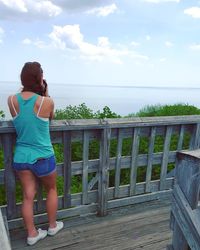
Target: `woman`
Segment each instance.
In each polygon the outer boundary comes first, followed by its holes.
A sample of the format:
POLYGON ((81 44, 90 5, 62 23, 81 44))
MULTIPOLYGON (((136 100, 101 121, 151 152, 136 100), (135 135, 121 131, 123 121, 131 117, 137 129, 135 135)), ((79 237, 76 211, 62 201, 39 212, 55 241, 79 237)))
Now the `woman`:
POLYGON ((21 93, 8 97, 8 104, 13 120, 17 135, 16 147, 14 156, 13 167, 16 171, 21 183, 23 192, 22 215, 27 231, 27 244, 32 245, 41 239, 45 238, 48 235, 54 235, 63 228, 63 222, 56 222, 56 215, 58 202, 56 184, 56 167, 54 153, 50 138, 49 127, 49 120, 53 119, 54 102, 48 95, 48 90, 46 82, 43 79, 43 72, 41 66, 38 62, 28 62, 23 66, 21 73, 21 81, 23 88, 21 93), (40 179, 47 192, 46 207, 48 216, 49 224, 48 230, 36 229, 34 224, 33 211, 34 198, 36 193, 37 185, 37 178, 40 179))

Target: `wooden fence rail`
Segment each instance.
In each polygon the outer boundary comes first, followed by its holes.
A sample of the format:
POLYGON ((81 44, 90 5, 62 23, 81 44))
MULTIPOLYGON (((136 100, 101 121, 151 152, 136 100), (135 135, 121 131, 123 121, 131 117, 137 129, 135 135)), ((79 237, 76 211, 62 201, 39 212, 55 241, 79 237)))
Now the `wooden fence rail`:
MULTIPOLYGON (((102 216, 107 214, 108 209, 120 206, 137 203, 154 199, 171 193, 172 188, 174 184, 174 178, 170 171, 172 170, 174 165, 177 151, 183 149, 195 149, 199 147, 199 132, 200 116, 178 116, 174 117, 140 118, 126 118, 98 120, 97 119, 85 120, 74 120, 52 121, 50 128, 52 142, 56 152, 60 149, 60 155, 56 154, 57 162, 57 170, 59 183, 62 183, 62 191, 59 195, 58 216, 59 219, 67 217, 90 213, 96 213, 102 216), (77 189, 73 188, 76 181, 77 189)), ((12 169, 12 160, 16 134, 11 121, 0 122, 0 189, 5 196, 5 200, 1 205, 2 213, 7 216, 9 228, 16 228, 22 226, 21 212, 20 209, 21 203, 16 192, 19 186, 18 181, 12 169)), ((38 196, 34 203, 35 223, 43 223, 47 221, 45 210, 45 198, 39 184, 38 196)))
POLYGON ((197 150, 185 152, 180 152, 177 154, 176 175, 176 183, 173 190, 172 202, 171 221, 171 229, 173 230, 173 234, 172 245, 167 247, 168 249, 179 250, 179 249, 184 250, 192 249, 193 250, 200 250, 200 208, 198 205, 199 201, 200 181, 200 149, 197 150))

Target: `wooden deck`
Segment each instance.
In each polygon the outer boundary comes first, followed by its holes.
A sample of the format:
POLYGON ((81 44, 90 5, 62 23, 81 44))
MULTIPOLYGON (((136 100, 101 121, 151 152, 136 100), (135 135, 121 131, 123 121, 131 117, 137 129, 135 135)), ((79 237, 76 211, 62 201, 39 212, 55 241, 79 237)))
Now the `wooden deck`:
MULTIPOLYGON (((139 250, 162 250, 166 249, 166 246, 171 243, 172 232, 170 231, 169 224, 171 204, 170 199, 162 199, 124 207, 111 210, 106 217, 98 217, 95 215, 89 215, 82 217, 68 219, 64 220, 65 228, 54 237, 48 237, 40 241, 34 246, 27 246, 25 240, 25 231, 21 229, 11 231, 10 233, 12 249, 26 249, 33 250, 31 249, 46 250, 56 249, 63 250, 95 250, 99 249, 104 250, 132 250, 130 249, 139 250)), ((46 225, 42 225, 41 228, 46 228, 46 225)))

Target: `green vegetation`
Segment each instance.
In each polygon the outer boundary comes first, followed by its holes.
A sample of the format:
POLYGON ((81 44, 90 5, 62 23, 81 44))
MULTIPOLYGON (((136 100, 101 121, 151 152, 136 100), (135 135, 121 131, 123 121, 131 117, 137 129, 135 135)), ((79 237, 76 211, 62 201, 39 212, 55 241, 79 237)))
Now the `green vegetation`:
POLYGON ((138 112, 137 113, 129 114, 128 117, 133 117, 137 116, 142 117, 163 116, 172 116, 191 115, 200 115, 200 109, 192 105, 186 104, 175 104, 173 105, 148 105, 143 108, 138 112))
POLYGON ((89 108, 87 107, 85 103, 83 103, 78 106, 75 105, 75 106, 70 105, 63 109, 59 109, 55 111, 55 114, 54 119, 58 120, 67 119, 94 119, 113 118, 119 118, 120 116, 113 112, 112 112, 108 106, 104 106, 103 111, 97 110, 99 111, 95 112, 89 108))
POLYGON ((5 114, 4 111, 0 110, 0 119, 5 118, 5 114))
MULTIPOLYGON (((100 109, 96 112, 87 107, 85 103, 83 103, 78 106, 68 106, 64 109, 55 110, 55 119, 59 120, 62 119, 89 119, 118 118, 121 116, 114 112, 106 105, 101 112, 100 109)), ((139 112, 127 115, 127 117, 144 116, 167 116, 174 115, 172 116, 181 115, 200 115, 200 111, 197 107, 186 104, 176 104, 174 105, 153 105, 142 108, 139 112)), ((83 158, 83 142, 72 142, 72 161, 81 161, 83 158)), ((89 144, 89 159, 99 159, 99 141, 94 139, 89 144)), ((82 192, 82 175, 72 176, 71 191, 73 193, 82 192)), ((122 148, 122 156, 131 156, 132 138, 124 138, 122 148)), ((61 163, 64 159, 63 150, 63 144, 54 144, 54 149, 57 163, 61 163)), ((144 154, 148 153, 149 137, 140 137, 139 153, 144 154)), ((123 185, 130 183, 130 169, 121 169, 120 184, 123 185)), ((154 152, 162 152, 164 145, 164 137, 157 135, 155 141, 154 152)), ((145 180, 146 172, 146 166, 138 167, 137 182, 141 182, 145 180)), ((110 146, 110 157, 116 157, 117 153, 117 139, 112 139, 110 146)), ((152 172, 152 181, 160 178, 161 165, 154 165, 152 172)), ((173 133, 171 140, 170 150, 177 150, 178 136, 173 133)), ((57 180, 58 194, 63 195, 63 177, 58 177, 57 180)), ((5 187, 0 185, 0 205, 1 205, 6 203, 5 196, 5 187)), ((113 170, 109 172, 109 185, 114 187, 115 177, 115 171, 113 170)), ((183 145, 183 149, 187 149, 189 145, 190 135, 186 133, 184 137, 183 145)), ((18 182, 17 184, 16 191, 17 202, 21 201, 21 188, 18 182)), ((0 169, 3 169, 3 153, 0 149, 0 169)), ((174 164, 168 164, 168 171, 174 168, 174 164)), ((0 110, 0 118, 4 116, 4 112, 0 110)), ((89 181, 93 176, 93 174, 89 174, 89 181)))

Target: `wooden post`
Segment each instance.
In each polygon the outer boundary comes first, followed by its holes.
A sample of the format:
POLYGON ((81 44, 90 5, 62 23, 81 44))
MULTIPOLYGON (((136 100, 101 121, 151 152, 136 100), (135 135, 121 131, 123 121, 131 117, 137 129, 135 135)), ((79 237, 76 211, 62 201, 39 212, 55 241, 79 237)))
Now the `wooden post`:
POLYGON ((99 172, 99 176, 98 195, 98 209, 97 214, 100 216, 105 216, 107 213, 107 202, 108 196, 107 198, 108 193, 109 181, 109 162, 110 146, 111 128, 107 127, 102 130, 100 146, 100 157, 99 172))
POLYGON ((120 181, 121 164, 122 147, 123 138, 122 135, 122 129, 118 129, 117 144, 117 152, 116 159, 115 176, 115 183, 114 196, 115 198, 119 198, 120 181))
POLYGON ((6 192, 7 204, 7 218, 10 219, 14 218, 16 215, 16 196, 15 192, 16 186, 15 175, 12 167, 13 155, 13 148, 14 142, 12 134, 3 134, 2 137, 3 148, 4 154, 4 159, 5 177, 4 175, 5 181, 6 192))
POLYGON ((63 133, 64 155, 64 170, 63 168, 64 176, 64 187, 63 204, 63 208, 66 208, 71 207, 71 195, 70 191, 71 183, 71 131, 64 131, 63 133))
POLYGON ((11 250, 10 242, 9 239, 6 229, 3 218, 1 211, 1 208, 0 211, 0 239, 1 249, 4 250, 11 250))
MULTIPOLYGON (((172 244, 174 250, 188 250, 188 242, 187 238, 191 238, 190 234, 192 233, 188 225, 182 225, 178 221, 177 213, 181 214, 181 211, 178 211, 178 207, 176 206, 175 202, 177 198, 177 187, 183 193, 188 203, 191 208, 190 209, 194 210, 198 205, 199 196, 200 182, 199 184, 200 178, 200 149, 192 151, 182 152, 177 153, 176 176, 176 183, 173 194, 172 212, 174 219, 174 223, 172 244), (182 232, 181 227, 184 227, 183 231, 182 232)), ((200 249, 200 242, 199 244, 199 248, 193 247, 191 249, 200 249)))
POLYGON ((88 204, 88 171, 89 151, 89 130, 84 130, 83 135, 83 166, 82 183, 82 204, 88 204))

